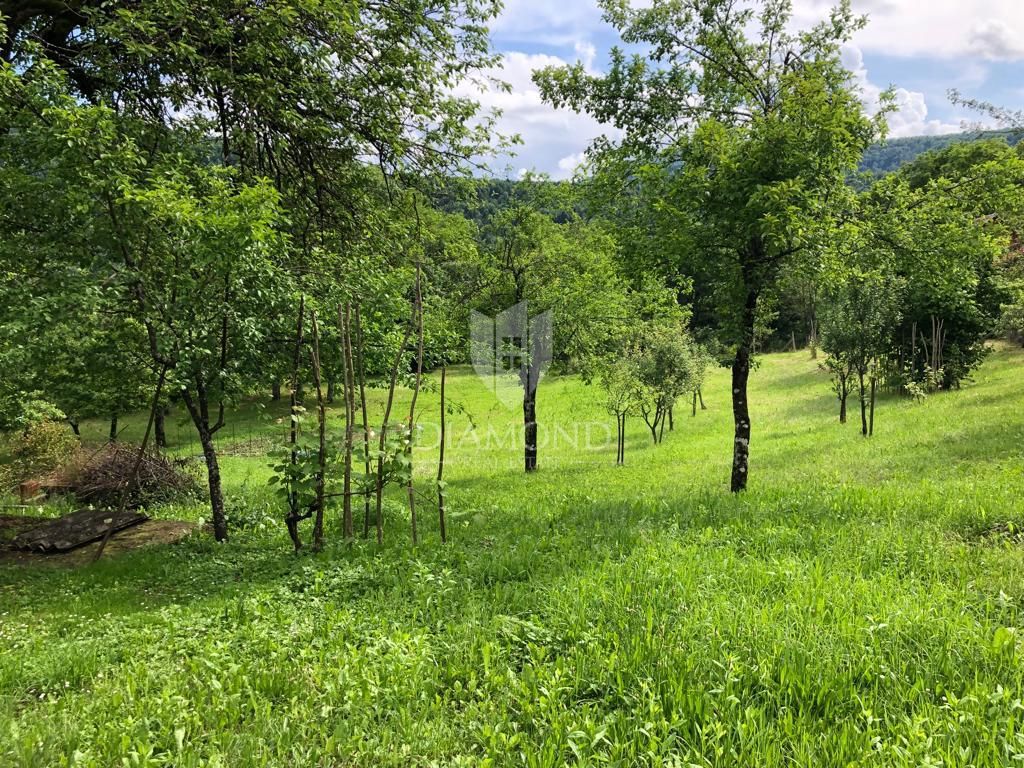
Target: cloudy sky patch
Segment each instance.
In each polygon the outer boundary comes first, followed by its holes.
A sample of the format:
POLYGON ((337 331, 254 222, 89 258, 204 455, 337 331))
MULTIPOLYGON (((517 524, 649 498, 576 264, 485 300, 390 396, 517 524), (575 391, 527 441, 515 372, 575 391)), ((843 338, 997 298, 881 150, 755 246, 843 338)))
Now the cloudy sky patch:
MULTIPOLYGON (((970 95, 1012 107, 1021 107, 1024 78, 1024 0, 854 0, 854 9, 870 16, 870 23, 843 52, 844 62, 853 72, 868 110, 875 108, 881 91, 894 85, 898 110, 890 117, 890 137, 952 133, 979 118, 950 104, 946 95, 949 88, 957 88, 970 95)), ((503 68, 494 73, 511 86, 510 94, 493 87, 477 95, 485 107, 502 109, 501 132, 520 135, 523 141, 514 157, 504 156, 491 162, 496 171, 513 177, 528 169, 546 172, 557 178, 568 178, 582 159, 584 150, 596 136, 616 134, 587 116, 545 106, 531 79, 533 69, 580 60, 592 71, 601 71, 611 47, 619 41, 614 29, 604 23, 594 0, 506 0, 504 11, 492 26, 494 47, 506 55, 503 68)), ((805 27, 824 17, 833 3, 828 0, 794 0, 795 20, 805 27)))

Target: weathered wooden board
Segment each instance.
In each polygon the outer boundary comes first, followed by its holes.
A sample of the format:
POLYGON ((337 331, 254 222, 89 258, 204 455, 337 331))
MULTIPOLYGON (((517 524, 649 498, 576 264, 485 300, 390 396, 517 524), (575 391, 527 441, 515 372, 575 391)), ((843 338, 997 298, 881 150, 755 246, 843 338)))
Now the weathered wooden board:
POLYGON ((103 538, 111 524, 115 533, 145 521, 149 517, 136 511, 126 511, 119 514, 113 511, 83 509, 52 521, 20 534, 12 542, 13 548, 41 552, 65 552, 103 538))

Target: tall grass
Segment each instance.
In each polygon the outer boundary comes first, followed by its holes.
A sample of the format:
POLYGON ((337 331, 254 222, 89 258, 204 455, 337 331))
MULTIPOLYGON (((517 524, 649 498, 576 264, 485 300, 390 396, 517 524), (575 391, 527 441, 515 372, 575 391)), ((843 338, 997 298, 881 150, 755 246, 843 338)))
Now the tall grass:
MULTIPOLYGON (((727 494, 731 423, 726 372, 716 372, 704 394, 710 408, 694 417, 681 405, 663 445, 653 446, 642 422, 630 424, 625 467, 614 467, 614 436, 602 444, 600 394, 571 378, 542 382, 537 405, 542 424, 563 430, 541 449, 541 471, 525 477, 514 437, 520 414, 501 405, 469 371, 449 372, 449 396, 468 410, 451 418, 448 464, 451 545, 443 547, 423 505, 420 547, 412 548, 398 495, 389 504, 385 544, 335 545, 319 556, 291 556, 280 523, 283 508, 265 489, 266 470, 260 457, 232 456, 223 461, 234 520, 245 524, 224 547, 199 536, 181 545, 106 560, 82 570, 0 568, 0 765, 334 766, 357 765, 997 766, 1024 761, 1021 634, 1024 560, 1016 532, 1024 523, 1024 353, 1001 346, 965 388, 917 403, 884 399, 871 441, 839 423, 826 379, 804 353, 766 357, 754 375, 751 491, 737 498, 727 494)), ((235 438, 275 433, 279 411, 247 405, 235 415, 235 438)), ((425 446, 416 453, 426 492, 434 454, 425 446)), ((425 445, 438 397, 422 396, 425 445)), ((339 540, 337 510, 330 539, 339 540)), ((161 514, 199 514, 179 507, 161 514)))

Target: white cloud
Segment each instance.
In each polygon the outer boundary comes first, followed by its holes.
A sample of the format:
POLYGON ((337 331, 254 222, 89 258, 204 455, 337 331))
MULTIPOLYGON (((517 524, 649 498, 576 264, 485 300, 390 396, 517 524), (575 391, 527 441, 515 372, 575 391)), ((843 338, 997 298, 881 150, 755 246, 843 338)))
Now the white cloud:
POLYGON ((559 171, 567 176, 571 176, 584 161, 586 153, 581 152, 568 155, 562 158, 558 162, 559 171))
MULTIPOLYGON (((994 60, 1024 60, 1024 2, 1018 0, 882 0, 853 0, 854 11, 869 15, 869 25, 853 41, 864 51, 902 57, 927 56, 947 59, 980 53, 994 60)), ((836 0, 795 0, 795 18, 800 26, 807 26, 825 17, 836 0)))
POLYGON ((1024 40, 1021 35, 1016 33, 1004 22, 994 19, 987 19, 974 25, 970 34, 970 45, 973 52, 990 61, 1013 61, 1024 59, 1024 40))
MULTIPOLYGON (((869 15, 870 23, 853 41, 865 51, 897 56, 930 56, 948 58, 979 53, 994 60, 1024 60, 1024 3, 1019 0, 852 0, 855 12, 869 15)), ((491 27, 495 36, 506 41, 571 47, 581 37, 593 37, 602 30, 608 30, 595 0, 506 0, 503 12, 491 27)), ((794 0, 795 21, 799 27, 805 27, 826 17, 837 0, 794 0)), ((635 6, 645 4, 640 0, 631 0, 635 6)))
MULTIPOLYGON (((603 135, 619 136, 611 126, 603 126, 590 116, 577 114, 567 109, 556 110, 542 100, 539 90, 532 82, 533 70, 549 66, 560 66, 568 63, 562 58, 547 54, 531 54, 514 51, 505 54, 502 67, 488 74, 509 84, 510 92, 491 86, 479 93, 465 84, 456 92, 477 99, 485 110, 499 109, 502 114, 498 122, 498 131, 505 135, 518 134, 523 142, 516 149, 516 163, 521 172, 526 168, 549 172, 559 178, 569 178, 577 163, 570 164, 570 159, 579 156, 596 137, 603 135)), ((584 65, 590 70, 596 55, 594 46, 586 42, 578 42, 575 47, 584 65)))
MULTIPOLYGON (((894 88, 895 110, 887 116, 890 137, 894 138, 923 135, 934 135, 959 132, 964 129, 962 124, 928 118, 929 112, 925 97, 923 93, 902 88, 894 88)), ((864 61, 862 51, 855 45, 845 45, 842 51, 843 65, 852 72, 866 111, 872 115, 878 112, 883 88, 871 82, 864 61)))

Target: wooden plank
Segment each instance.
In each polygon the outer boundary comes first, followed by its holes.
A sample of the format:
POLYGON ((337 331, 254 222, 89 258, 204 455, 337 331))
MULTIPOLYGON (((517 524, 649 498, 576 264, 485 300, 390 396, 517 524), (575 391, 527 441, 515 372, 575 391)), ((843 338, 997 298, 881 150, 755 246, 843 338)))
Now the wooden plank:
POLYGON ((18 535, 12 543, 14 548, 39 552, 65 552, 103 538, 111 524, 114 532, 136 525, 148 519, 147 515, 134 511, 126 511, 119 514, 114 511, 84 509, 51 521, 18 535))

